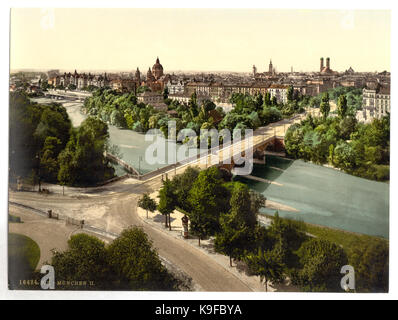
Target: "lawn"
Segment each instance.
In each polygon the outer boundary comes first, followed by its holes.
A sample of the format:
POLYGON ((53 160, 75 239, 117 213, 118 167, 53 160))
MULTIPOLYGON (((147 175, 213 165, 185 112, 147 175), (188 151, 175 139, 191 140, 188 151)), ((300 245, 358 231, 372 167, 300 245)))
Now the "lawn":
POLYGON ((20 280, 26 280, 31 279, 32 274, 36 268, 40 258, 40 249, 36 242, 30 238, 23 235, 19 234, 10 233, 8 239, 8 255, 9 275, 10 285, 11 289, 17 287, 20 280))

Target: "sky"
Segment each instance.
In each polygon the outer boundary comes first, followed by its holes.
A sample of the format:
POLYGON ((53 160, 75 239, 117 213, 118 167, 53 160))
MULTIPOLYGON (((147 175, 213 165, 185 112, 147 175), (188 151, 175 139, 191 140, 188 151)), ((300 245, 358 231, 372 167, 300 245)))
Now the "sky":
POLYGON ((390 10, 358 10, 354 11, 251 9, 100 9, 89 8, 85 9, 36 9, 14 8, 11 12, 10 59, 11 70, 22 69, 57 69, 75 71, 116 70, 133 71, 138 67, 144 73, 153 65, 158 56, 165 71, 223 71, 250 72, 255 64, 259 72, 267 71, 270 58, 278 71, 309 71, 319 71, 320 57, 330 57, 331 69, 342 72, 351 66, 355 71, 377 71, 390 70, 390 10))

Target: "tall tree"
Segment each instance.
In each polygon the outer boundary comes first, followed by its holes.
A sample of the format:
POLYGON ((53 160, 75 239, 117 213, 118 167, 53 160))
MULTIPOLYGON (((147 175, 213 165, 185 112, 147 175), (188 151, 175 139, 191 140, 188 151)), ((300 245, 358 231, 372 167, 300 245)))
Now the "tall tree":
POLYGON ((348 264, 348 260, 345 251, 339 246, 329 241, 321 239, 316 238, 305 241, 298 251, 298 254, 302 268, 299 272, 298 277, 293 282, 301 286, 304 291, 324 291, 340 292, 341 290, 340 284, 341 276, 341 267, 348 264))
POLYGON ((250 237, 251 233, 248 227, 244 227, 236 230, 235 223, 231 215, 226 215, 220 218, 221 232, 217 233, 214 243, 216 251, 225 254, 229 256, 230 265, 232 268, 232 258, 239 258, 243 253, 251 239, 250 237))
POLYGON ((347 112, 347 100, 345 96, 346 95, 340 95, 338 99, 337 108, 338 113, 339 117, 344 118, 346 116, 347 112))
POLYGON ((326 119, 328 117, 330 110, 329 95, 326 91, 322 96, 320 106, 320 111, 322 114, 324 119, 326 119))
POLYGON ((260 276, 260 280, 265 283, 266 291, 268 291, 268 282, 275 284, 282 283, 285 279, 283 270, 283 266, 276 252, 272 251, 268 251, 264 252, 263 250, 259 249, 257 254, 253 253, 249 254, 246 258, 246 260, 250 272, 255 275, 260 276))
POLYGON ((294 90, 293 86, 289 86, 287 90, 287 100, 290 102, 294 100, 294 90))
POLYGON ((163 98, 164 100, 168 99, 169 92, 168 87, 165 87, 163 91, 163 98))
POLYGON ((199 244, 202 237, 209 235, 213 235, 220 230, 219 218, 222 212, 228 212, 229 208, 228 198, 228 190, 223 186, 223 182, 219 169, 215 167, 210 168, 200 172, 189 193, 188 200, 192 209, 189 215, 191 222, 190 226, 192 231, 199 236, 199 244))
POLYGON ((175 210, 176 202, 176 197, 174 191, 174 187, 171 181, 167 178, 163 181, 163 185, 162 187, 159 191, 159 203, 157 207, 157 208, 160 213, 165 216, 165 227, 169 226, 169 230, 171 230, 171 221, 170 217, 171 213, 175 210), (169 224, 168 221, 168 216, 169 218, 169 224))

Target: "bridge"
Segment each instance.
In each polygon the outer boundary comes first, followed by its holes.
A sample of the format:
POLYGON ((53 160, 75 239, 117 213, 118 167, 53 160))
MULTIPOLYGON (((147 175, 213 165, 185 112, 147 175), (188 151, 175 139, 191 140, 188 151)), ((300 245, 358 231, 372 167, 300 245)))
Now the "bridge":
POLYGON ((105 150, 104 155, 105 157, 111 161, 116 163, 123 167, 124 169, 132 175, 132 177, 139 178, 140 174, 136 169, 127 163, 123 160, 112 154, 106 151, 105 150))
POLYGON ((44 96, 48 97, 55 100, 66 100, 84 102, 85 99, 92 96, 92 94, 88 92, 69 91, 65 90, 49 90, 44 92, 44 96))
MULTIPOLYGON (((228 146, 210 149, 203 152, 195 156, 148 173, 139 176, 139 179, 146 181, 154 180, 165 175, 170 176, 183 173, 188 166, 196 166, 203 169, 213 166, 232 172, 233 168, 239 166, 234 163, 233 156, 240 153, 243 158, 248 147, 244 139, 242 140, 231 144, 228 146)), ((260 162, 265 163, 267 155, 271 155, 284 156, 284 137, 287 130, 292 124, 297 123, 304 119, 308 113, 303 113, 292 118, 282 120, 278 122, 270 124, 268 126, 259 128, 254 131, 252 140, 253 144, 253 162, 260 162)))

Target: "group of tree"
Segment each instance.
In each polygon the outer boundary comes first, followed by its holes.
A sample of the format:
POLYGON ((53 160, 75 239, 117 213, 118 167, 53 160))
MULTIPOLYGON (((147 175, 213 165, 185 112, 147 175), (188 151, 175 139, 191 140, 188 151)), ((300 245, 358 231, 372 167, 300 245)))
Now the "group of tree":
POLYGON ((333 101, 337 104, 340 97, 344 96, 346 100, 347 114, 352 115, 350 116, 355 116, 356 111, 362 109, 362 89, 353 87, 346 87, 341 86, 329 89, 325 92, 321 93, 316 96, 310 97, 305 97, 307 101, 307 106, 314 108, 320 108, 322 103, 326 96, 328 101, 333 101))
MULTIPOLYGON (((164 290, 168 291, 177 290, 179 281, 174 278, 162 264, 157 252, 153 247, 152 242, 140 227, 132 227, 123 231, 120 236, 107 245, 98 238, 83 233, 72 236, 68 242, 68 248, 62 252, 53 252, 53 256, 49 264, 53 266, 55 271, 56 281, 63 283, 67 281, 86 281, 87 285, 84 290, 118 290, 153 291, 164 290)), ((56 289, 71 289, 71 286, 61 286, 56 289)), ((81 290, 82 286, 76 288, 81 290)))
POLYGON ((39 183, 43 181, 68 185, 91 185, 114 176, 114 170, 105 158, 103 154, 108 145, 107 140, 109 136, 107 125, 98 119, 88 118, 78 128, 73 128, 65 108, 58 104, 42 105, 30 101, 24 93, 13 91, 10 95, 10 142, 9 146, 10 168, 10 176, 13 180, 19 177, 24 178, 34 183, 39 183))
POLYGON ((232 94, 230 100, 234 105, 234 109, 225 115, 218 128, 222 129, 226 128, 230 130, 239 129, 247 129, 245 128, 255 129, 261 126, 265 126, 271 123, 276 122, 285 117, 289 117, 296 113, 300 113, 304 111, 304 107, 306 102, 306 97, 298 95, 300 94, 290 86, 288 90, 286 103, 278 102, 275 96, 272 97, 268 91, 264 96, 260 93, 254 96, 248 94, 236 93, 232 94))
POLYGON ((243 258, 247 265, 249 273, 260 276, 265 283, 269 280, 274 284, 280 284, 288 277, 293 285, 299 287, 302 291, 317 292, 342 292, 341 283, 342 276, 341 268, 346 265, 353 266, 355 273, 355 292, 388 292, 389 246, 385 239, 367 236, 359 236, 351 243, 345 247, 330 240, 308 234, 305 223, 282 218, 276 212, 269 227, 258 227, 255 250, 248 251, 243 258))
MULTIPOLYGON (((303 111, 305 100, 291 88, 292 92, 286 104, 278 103, 275 97, 271 98, 270 94, 252 96, 248 94, 233 94, 230 101, 235 105, 234 109, 226 114, 221 107, 217 107, 212 101, 208 100, 199 101, 194 91, 188 103, 184 103, 168 99, 168 90, 164 90, 163 97, 169 111, 174 110, 172 115, 165 111, 155 110, 150 104, 138 103, 135 93, 123 93, 108 89, 100 89, 93 92, 93 96, 85 100, 84 107, 87 113, 115 126, 126 128, 139 132, 145 132, 150 129, 159 129, 167 137, 167 126, 169 121, 176 121, 177 132, 186 129, 193 130, 198 136, 201 129, 227 129, 231 130, 238 129, 255 129, 263 125, 278 121, 295 113, 303 111), (216 110, 221 121, 216 121, 211 114, 211 110, 216 110)), ((140 91, 146 91, 145 87, 139 87, 140 91)))
POLYGON ((290 157, 303 159, 309 161, 320 164, 328 163, 335 167, 343 170, 348 173, 362 177, 375 180, 389 180, 390 130, 390 116, 388 115, 380 119, 375 119, 369 124, 358 123, 356 119, 349 111, 346 97, 342 95, 338 98, 337 109, 337 116, 329 118, 328 95, 324 94, 321 104, 322 117, 316 118, 309 116, 299 124, 292 125, 288 130, 285 137, 285 143, 286 149, 290 157))

